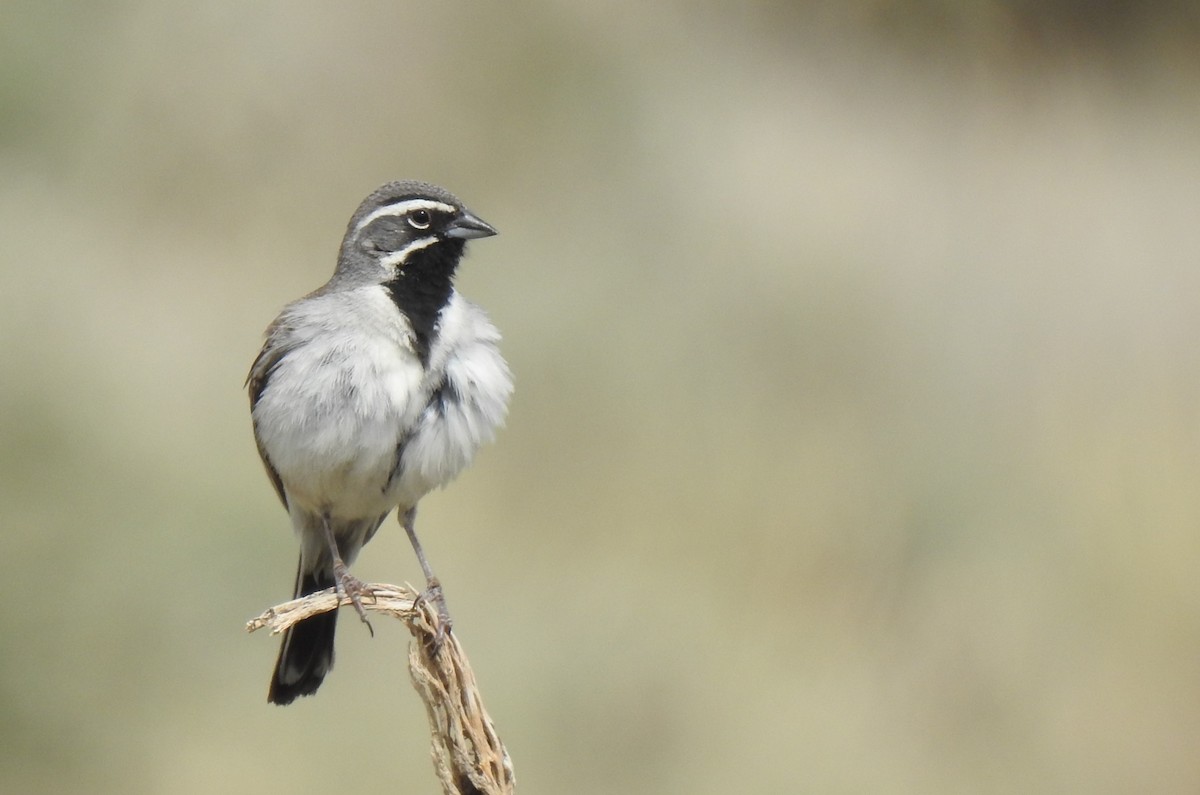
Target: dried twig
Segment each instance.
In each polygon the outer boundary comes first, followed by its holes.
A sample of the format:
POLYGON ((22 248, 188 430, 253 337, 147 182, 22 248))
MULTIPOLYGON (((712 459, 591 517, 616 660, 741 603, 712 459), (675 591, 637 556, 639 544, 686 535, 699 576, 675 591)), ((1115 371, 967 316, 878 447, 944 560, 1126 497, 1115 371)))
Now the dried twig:
MULTIPOLYGON (((365 609, 390 615, 403 621, 414 637, 409 654, 409 671, 414 686, 425 704, 430 723, 434 767, 445 795, 506 795, 514 792, 515 781, 511 761, 485 709, 468 661, 453 631, 448 633, 437 652, 432 651, 438 624, 436 610, 427 602, 418 600, 418 594, 409 586, 368 584, 361 600, 365 609)), ((249 633, 268 626, 274 636, 303 619, 350 604, 349 598, 340 598, 332 588, 273 607, 247 624, 249 633)))

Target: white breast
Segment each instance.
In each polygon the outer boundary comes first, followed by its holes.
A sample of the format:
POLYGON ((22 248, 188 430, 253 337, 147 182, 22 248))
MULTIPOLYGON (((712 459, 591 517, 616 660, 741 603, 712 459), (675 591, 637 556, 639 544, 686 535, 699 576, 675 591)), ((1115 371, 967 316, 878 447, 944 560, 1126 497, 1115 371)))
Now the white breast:
POLYGON ((402 504, 409 505, 434 488, 444 486, 470 464, 479 448, 492 440, 497 429, 503 424, 513 388, 511 374, 498 349, 500 336, 483 311, 455 292, 439 319, 439 332, 430 354, 430 380, 441 390, 431 392, 431 400, 422 412, 405 447, 403 459, 403 480, 399 495, 402 504))
POLYGON ((351 292, 326 294, 303 300, 285 310, 283 320, 296 347, 280 360, 253 412, 260 443, 283 482, 290 503, 307 511, 351 519, 380 516, 397 506, 411 507, 430 490, 445 485, 470 463, 480 446, 491 440, 504 419, 512 387, 511 375, 497 348, 500 335, 481 310, 455 293, 440 318, 427 369, 414 354, 411 330, 382 287, 372 286, 351 292), (395 455, 404 444, 399 470, 395 455))
POLYGON ((335 517, 360 518, 384 514, 396 505, 382 489, 395 466, 399 441, 417 421, 425 405, 424 370, 412 349, 411 332, 382 288, 372 287, 345 293, 327 294, 295 303, 284 313, 296 347, 281 360, 253 411, 260 443, 284 484, 290 502, 316 513, 330 511, 335 517))

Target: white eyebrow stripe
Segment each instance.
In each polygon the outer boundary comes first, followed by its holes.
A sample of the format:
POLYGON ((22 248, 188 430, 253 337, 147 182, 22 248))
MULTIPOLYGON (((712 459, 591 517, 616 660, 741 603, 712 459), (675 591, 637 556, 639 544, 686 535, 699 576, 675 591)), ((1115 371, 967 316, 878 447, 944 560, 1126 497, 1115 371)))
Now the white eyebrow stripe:
POLYGON ((416 198, 402 201, 376 209, 363 218, 355 227, 356 232, 361 230, 368 225, 379 218, 393 216, 401 216, 411 211, 420 209, 440 211, 450 213, 457 213, 457 207, 433 200, 416 198))
POLYGON ((433 236, 416 240, 399 250, 380 258, 379 262, 382 266, 393 269, 404 264, 409 254, 415 251, 425 248, 438 242, 438 238, 433 236))

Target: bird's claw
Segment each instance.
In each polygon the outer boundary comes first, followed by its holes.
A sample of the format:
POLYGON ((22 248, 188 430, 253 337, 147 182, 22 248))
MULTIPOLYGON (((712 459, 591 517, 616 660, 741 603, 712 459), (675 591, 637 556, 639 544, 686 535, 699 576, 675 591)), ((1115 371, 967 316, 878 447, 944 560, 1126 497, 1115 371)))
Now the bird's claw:
POLYGON ((427 603, 433 606, 437 618, 432 639, 430 643, 430 652, 435 655, 438 653, 452 629, 452 621, 450 617, 440 583, 436 578, 428 581, 426 590, 420 593, 414 602, 414 609, 419 609, 422 603, 427 603))
POLYGON ((364 594, 370 595, 370 588, 362 581, 351 575, 347 568, 335 566, 335 576, 339 590, 343 596, 349 600, 363 622, 367 627, 371 636, 374 637, 373 627, 369 621, 362 603, 362 598, 364 594))

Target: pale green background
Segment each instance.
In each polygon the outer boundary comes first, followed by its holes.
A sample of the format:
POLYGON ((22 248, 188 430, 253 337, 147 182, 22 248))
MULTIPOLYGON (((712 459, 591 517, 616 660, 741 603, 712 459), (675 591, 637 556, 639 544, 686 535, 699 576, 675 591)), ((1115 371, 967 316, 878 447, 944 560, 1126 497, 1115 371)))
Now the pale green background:
MULTIPOLYGON (((434 792, 423 709, 405 678, 403 627, 379 620, 376 638, 343 620, 337 668, 318 696, 282 710, 264 701, 276 640, 242 632, 243 621, 290 594, 296 546, 254 450, 242 380, 277 309, 326 280, 348 215, 377 183, 406 176, 440 182, 502 231, 473 245, 459 284, 500 325, 518 386, 508 427, 460 481, 423 504, 422 534, 525 793, 1196 793, 1200 788, 1200 30, 1194 3, 992 3, 543 2, 508 3, 0 2, 0 791, 15 793, 227 793, 434 792)), ((420 570, 391 520, 356 567, 366 580, 418 581, 420 570)))

